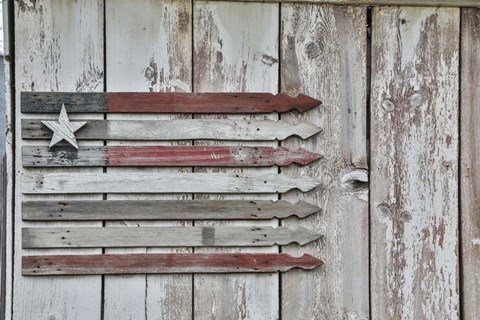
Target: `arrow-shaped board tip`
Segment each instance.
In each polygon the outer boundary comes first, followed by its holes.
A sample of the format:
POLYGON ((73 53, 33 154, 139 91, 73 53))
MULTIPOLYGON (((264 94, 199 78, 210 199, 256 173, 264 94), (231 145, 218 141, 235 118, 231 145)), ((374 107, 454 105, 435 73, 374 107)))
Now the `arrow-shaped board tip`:
POLYGON ((296 258, 299 263, 300 267, 301 268, 305 270, 311 270, 321 266, 325 264, 324 263, 323 261, 309 254, 303 254, 303 255, 297 258, 296 258))
POLYGON ((298 177, 299 183, 297 187, 296 185, 296 188, 303 192, 307 192, 312 190, 316 188, 322 184, 321 181, 317 180, 316 179, 304 176, 300 176, 302 177, 298 177))
POLYGON ((292 102, 293 106, 294 104, 294 109, 300 112, 304 112, 310 109, 320 106, 323 102, 314 98, 303 94, 302 94, 297 95, 292 102))
POLYGON ((291 135, 295 135, 303 139, 307 139, 323 131, 323 129, 309 122, 301 122, 292 126, 295 128, 295 132, 291 135))
POLYGON ((275 105, 274 110, 278 112, 286 112, 291 110, 295 110, 299 112, 304 112, 308 110, 316 107, 322 104, 321 101, 311 97, 304 94, 299 94, 295 96, 290 95, 286 93, 282 93, 276 95, 273 99, 275 105))
POLYGON ((321 214, 323 213, 323 209, 319 207, 304 201, 298 201, 295 205, 297 206, 298 210, 296 210, 295 215, 296 216, 301 219, 314 214, 321 214))
POLYGON ((298 149, 296 150, 291 151, 291 161, 289 164, 293 162, 298 164, 301 165, 306 165, 311 163, 324 157, 320 154, 314 153, 304 149, 298 149))
POLYGON ((306 228, 302 227, 298 227, 298 228, 292 230, 294 233, 298 235, 298 240, 296 241, 295 242, 302 246, 314 241, 321 239, 323 239, 323 235, 320 234, 306 228))

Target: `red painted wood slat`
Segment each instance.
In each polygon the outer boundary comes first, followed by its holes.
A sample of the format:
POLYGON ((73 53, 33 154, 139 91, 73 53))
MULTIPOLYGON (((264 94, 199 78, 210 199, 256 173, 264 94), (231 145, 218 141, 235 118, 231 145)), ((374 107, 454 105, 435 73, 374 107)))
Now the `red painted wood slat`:
POLYGON ((257 273, 266 272, 285 272, 293 268, 298 268, 309 270, 322 265, 323 261, 307 254, 297 258, 286 254, 248 254, 232 253, 210 254, 120 254, 74 255, 56 255, 22 256, 22 275, 70 275, 103 274, 174 273, 228 273, 251 272, 257 273))
POLYGON ((127 93, 107 93, 107 112, 148 112, 183 113, 257 113, 286 112, 294 109, 301 112, 305 111, 321 104, 320 101, 301 94, 294 98, 284 94, 273 95, 269 93, 173 93, 161 94, 127 93))
POLYGON ((269 147, 217 146, 115 146, 93 147, 80 147, 77 151, 69 147, 62 147, 48 148, 40 147, 26 147, 22 149, 24 167, 49 167, 72 166, 173 166, 220 167, 251 167, 284 166, 294 163, 305 165, 318 159, 322 156, 302 149, 294 150, 282 147, 278 148, 269 147))
POLYGON ((225 114, 236 113, 258 113, 285 112, 293 110, 303 112, 321 104, 321 101, 302 94, 294 97, 285 94, 257 93, 135 93, 131 92, 111 93, 37 92, 21 92, 21 112, 33 112, 37 113, 54 112, 59 112, 63 103, 66 107, 68 113, 78 112, 99 113, 217 113, 225 114))

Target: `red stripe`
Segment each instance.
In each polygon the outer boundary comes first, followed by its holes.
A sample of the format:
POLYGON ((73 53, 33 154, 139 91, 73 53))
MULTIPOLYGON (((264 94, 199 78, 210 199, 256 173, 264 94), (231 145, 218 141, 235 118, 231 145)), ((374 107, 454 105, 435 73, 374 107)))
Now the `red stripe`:
POLYGON ((22 256, 22 271, 23 275, 107 274, 161 273, 181 273, 250 272, 268 272, 287 271, 292 268, 312 269, 324 264, 321 260, 306 254, 298 258, 285 254, 249 254, 224 253, 220 254, 115 254, 81 255, 56 255, 22 256))
POLYGON ((315 99, 305 95, 300 95, 296 97, 292 97, 283 94, 273 95, 269 93, 107 93, 106 104, 106 112, 125 113, 219 113, 227 114, 232 113, 259 113, 282 112, 293 110, 303 112, 321 104, 321 101, 315 99))
POLYGON ((256 147, 231 147, 173 146, 110 146, 105 148, 105 156, 109 166, 216 166, 220 167, 249 166, 271 166, 275 165, 284 166, 291 163, 306 164, 310 163, 320 158, 320 155, 309 152, 305 150, 290 150, 286 148, 256 147))

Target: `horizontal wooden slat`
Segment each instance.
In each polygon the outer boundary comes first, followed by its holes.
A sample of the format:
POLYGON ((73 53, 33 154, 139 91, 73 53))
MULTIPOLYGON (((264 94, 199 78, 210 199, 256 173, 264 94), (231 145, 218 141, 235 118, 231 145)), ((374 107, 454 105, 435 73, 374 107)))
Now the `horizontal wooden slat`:
POLYGON ((262 147, 194 146, 125 146, 81 147, 77 150, 70 147, 60 147, 50 148, 40 146, 36 147, 22 147, 22 159, 24 167, 47 167, 70 166, 173 166, 218 167, 245 167, 284 166, 294 163, 304 165, 319 159, 320 155, 302 149, 294 150, 284 148, 262 147))
POLYGON ((64 103, 68 112, 107 113, 111 112, 116 113, 185 113, 189 114, 196 113, 257 113, 286 112, 292 110, 303 112, 321 104, 320 101, 302 94, 294 98, 284 94, 274 95, 270 93, 176 93, 134 93, 130 92, 114 93, 39 92, 21 92, 21 112, 46 112, 60 112, 61 107, 64 103))
MULTIPOLYGON (((82 129, 75 133, 75 137, 80 140, 155 140, 159 141, 170 140, 200 140, 204 139, 213 140, 283 140, 291 136, 295 135, 305 139, 322 131, 319 127, 307 122, 296 124, 291 124, 284 121, 258 120, 240 120, 210 119, 206 120, 196 119, 168 120, 90 120, 82 129)), ((22 119, 22 139, 51 139, 53 133, 38 120, 22 119)))
POLYGON ((279 174, 271 175, 261 175, 197 173, 192 174, 182 173, 145 174, 141 173, 49 173, 47 174, 26 174, 22 176, 22 193, 27 194, 78 194, 113 193, 278 193, 284 193, 293 189, 299 189, 305 192, 317 187, 321 182, 305 176, 294 178, 279 174))
POLYGON ((212 227, 200 227, 90 227, 26 228, 22 228, 22 248, 93 248, 132 247, 221 247, 286 245, 294 242, 302 245, 320 239, 320 235, 304 228, 299 228, 294 230, 284 227, 249 227, 230 226, 212 227))
POLYGON ((323 265, 323 261, 307 254, 300 257, 295 257, 285 254, 228 253, 214 254, 190 254, 114 254, 92 255, 56 255, 22 256, 22 272, 23 276, 57 275, 117 274, 188 273, 227 273, 250 272, 256 273, 265 272, 285 272, 293 268, 300 268, 306 270, 310 270, 323 265))
MULTIPOLYGON (((380 6, 419 6, 426 7, 431 6, 438 7, 436 6, 465 7, 480 7, 480 3, 479 0, 229 0, 233 2, 249 2, 272 3, 312 3, 319 4, 342 5, 357 5, 380 6)), ((226 1, 224 0, 209 0, 212 1, 226 1)), ((193 0, 196 1, 205 1, 203 0, 193 0)))
POLYGON ((261 200, 257 201, 241 200, 134 200, 115 200, 101 201, 91 200, 87 201, 28 201, 22 203, 22 220, 50 221, 69 220, 79 221, 90 220, 188 220, 229 219, 256 220, 278 218, 286 218, 293 215, 302 218, 320 212, 320 208, 303 201, 293 204, 286 201, 275 201, 261 200))

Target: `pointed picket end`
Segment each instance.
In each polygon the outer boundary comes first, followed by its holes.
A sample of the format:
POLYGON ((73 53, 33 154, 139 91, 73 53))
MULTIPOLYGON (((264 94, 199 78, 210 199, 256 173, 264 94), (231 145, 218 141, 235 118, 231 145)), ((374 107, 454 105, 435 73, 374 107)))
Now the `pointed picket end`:
POLYGON ((301 257, 295 258, 298 262, 299 268, 306 270, 312 270, 325 264, 324 263, 323 261, 311 255, 307 254, 303 254, 301 257))
POLYGON ((300 165, 306 165, 311 163, 323 157, 322 155, 311 152, 304 149, 291 149, 283 147, 278 147, 280 148, 275 149, 274 154, 275 164, 278 166, 285 166, 289 165, 293 163, 300 165))
POLYGON ((292 99, 292 109, 294 109, 300 112, 304 112, 310 109, 320 106, 322 103, 322 101, 316 99, 309 96, 303 94, 299 94, 299 95, 293 98, 292 99))
POLYGON ((303 176, 302 176, 298 178, 299 184, 296 188, 303 192, 307 192, 312 190, 316 188, 321 185, 321 181, 311 178, 303 176))
POLYGON ((300 201, 295 204, 295 206, 299 209, 295 211, 294 215, 301 219, 314 214, 321 214, 324 210, 319 207, 304 201, 300 201))
POLYGON ((307 122, 302 122, 295 125, 295 131, 294 135, 296 135, 301 138, 305 140, 321 132, 322 132, 323 129, 311 123, 307 122))
POLYGON ((324 236, 320 234, 308 229, 301 227, 298 228, 293 230, 297 235, 299 235, 297 243, 301 246, 305 245, 309 243, 320 239, 324 236))
POLYGON ((292 162, 301 165, 306 165, 311 163, 322 158, 323 157, 322 155, 311 152, 304 149, 299 149, 297 150, 292 152, 292 162))

